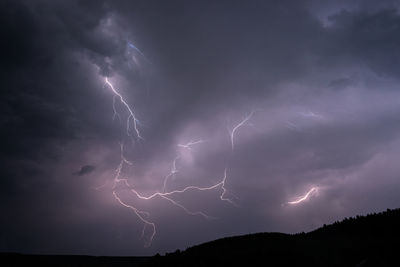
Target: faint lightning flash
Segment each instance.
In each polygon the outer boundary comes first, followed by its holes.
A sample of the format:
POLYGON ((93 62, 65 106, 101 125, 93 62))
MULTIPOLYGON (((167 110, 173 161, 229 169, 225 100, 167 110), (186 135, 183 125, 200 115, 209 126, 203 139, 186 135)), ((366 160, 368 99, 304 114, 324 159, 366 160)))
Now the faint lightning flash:
POLYGON ((298 198, 297 200, 293 201, 287 202, 288 204, 295 205, 300 203, 308 199, 311 195, 315 194, 318 190, 318 187, 313 187, 303 196, 298 198))
POLYGON ((309 117, 315 119, 323 119, 323 116, 319 114, 315 113, 311 111, 306 111, 308 112, 300 112, 300 116, 301 115, 305 117, 309 117))
POLYGON ((191 141, 185 144, 179 144, 176 146, 190 150, 193 148, 190 148, 194 145, 206 142, 205 140, 200 140, 196 141, 191 141))
POLYGON ((132 48, 138 52, 139 54, 145 58, 144 54, 141 52, 142 51, 138 49, 135 45, 130 42, 128 42, 128 46, 132 48))
MULTIPOLYGON (((142 52, 140 49, 138 49, 135 45, 128 41, 127 43, 129 47, 133 49, 141 55, 145 61, 151 64, 151 63, 142 52)), ((135 57, 134 59, 135 63, 137 63, 135 57)))
POLYGON ((128 137, 129 136, 131 136, 130 131, 130 122, 132 118, 133 120, 134 129, 136 133, 136 134, 139 139, 143 139, 137 126, 138 126, 139 121, 135 115, 133 111, 126 101, 124 99, 121 94, 117 91, 108 79, 106 76, 105 81, 105 83, 109 86, 114 94, 113 106, 114 116, 118 116, 119 120, 120 118, 120 117, 116 110, 115 103, 115 97, 118 97, 120 101, 125 107, 128 111, 129 115, 127 119, 127 128, 126 128, 128 137))
POLYGON ((177 161, 180 157, 179 155, 175 157, 172 163, 171 169, 170 173, 166 176, 165 177, 163 185, 163 192, 167 191, 166 190, 167 183, 168 179, 172 176, 172 177, 175 176, 175 175, 178 171, 176 165, 177 161))
POLYGON ((230 136, 232 151, 234 150, 234 137, 237 130, 241 127, 253 116, 254 112, 253 110, 248 116, 247 116, 240 122, 234 127, 233 128, 230 132, 230 136))

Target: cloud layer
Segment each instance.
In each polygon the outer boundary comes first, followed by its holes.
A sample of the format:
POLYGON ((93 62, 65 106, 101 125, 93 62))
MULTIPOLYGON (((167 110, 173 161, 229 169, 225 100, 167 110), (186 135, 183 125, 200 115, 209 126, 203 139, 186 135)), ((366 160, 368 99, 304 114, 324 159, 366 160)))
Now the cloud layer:
POLYGON ((399 38, 400 18, 397 1, 332 1, 323 5, 318 1, 254 1, 245 4, 241 1, 38 1, 27 2, 20 1, 2 1, 0 11, 2 96, 0 100, 1 150, 0 196, 2 212, 7 215, 1 223, 0 250, 36 253, 67 253, 109 255, 146 255, 182 248, 219 237, 262 231, 306 231, 346 216, 398 207, 400 186, 398 161, 400 144, 399 38), (188 185, 209 186, 219 182, 227 166, 227 196, 235 200, 237 207, 220 200, 220 190, 180 194, 175 200, 192 210, 201 210, 218 219, 209 221, 199 216, 191 216, 162 199, 142 201, 122 188, 118 191, 126 202, 150 212, 150 219, 157 224, 157 234, 151 247, 145 249, 140 238, 143 225, 134 213, 118 204, 112 194, 112 181, 119 163, 121 142, 125 145, 124 156, 134 164, 124 164, 122 174, 134 188, 146 195, 162 190, 164 178, 171 170, 175 158, 177 171, 168 181, 167 190, 181 189, 188 185), (113 111, 113 93, 105 83, 107 76, 137 115, 139 129, 144 140, 131 142, 123 123, 127 116, 126 110, 118 101, 113 111), (231 148, 230 130, 252 112, 254 116, 236 132, 234 152, 231 148), (298 205, 286 205, 304 195, 314 186, 319 191, 298 205), (177 145, 203 139, 189 150, 177 145), (113 118, 114 110, 121 115, 113 118))

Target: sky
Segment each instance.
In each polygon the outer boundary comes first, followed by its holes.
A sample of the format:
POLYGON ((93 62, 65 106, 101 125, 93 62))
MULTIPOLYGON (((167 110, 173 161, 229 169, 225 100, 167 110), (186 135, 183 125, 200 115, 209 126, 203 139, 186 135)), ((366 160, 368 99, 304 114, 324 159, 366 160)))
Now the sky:
POLYGON ((347 217, 399 207, 400 199, 400 14, 398 1, 157 1, 97 1, 1 0, 0 5, 0 50, 1 56, 0 143, 0 251, 49 254, 126 255, 151 255, 173 251, 222 237, 260 232, 306 232, 347 217))

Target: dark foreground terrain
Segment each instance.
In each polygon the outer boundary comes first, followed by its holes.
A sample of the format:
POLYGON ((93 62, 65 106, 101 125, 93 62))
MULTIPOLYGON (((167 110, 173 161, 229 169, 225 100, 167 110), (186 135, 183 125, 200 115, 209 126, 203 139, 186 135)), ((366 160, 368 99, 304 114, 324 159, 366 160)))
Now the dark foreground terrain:
POLYGON ((44 256, 40 255, 0 254, 0 266, 237 266, 370 266, 400 266, 400 208, 380 213, 346 219, 308 233, 301 233, 292 235, 280 233, 262 233, 221 239, 189 248, 182 252, 169 253, 165 256, 143 257, 101 257, 79 256, 44 256))

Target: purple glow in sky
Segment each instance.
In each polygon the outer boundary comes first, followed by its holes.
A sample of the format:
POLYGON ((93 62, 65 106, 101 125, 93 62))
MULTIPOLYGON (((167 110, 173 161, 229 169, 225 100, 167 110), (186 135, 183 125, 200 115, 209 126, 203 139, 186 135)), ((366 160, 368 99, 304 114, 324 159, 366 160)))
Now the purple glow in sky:
POLYGON ((172 251, 227 236, 259 232, 281 231, 291 233, 311 230, 344 217, 400 207, 400 67, 399 6, 397 1, 247 1, 50 1, 46 0, 24 1, 5 0, 0 5, 2 96, 0 100, 1 150, 0 202, 4 216, 0 224, 0 251, 53 254, 150 255, 172 251))

